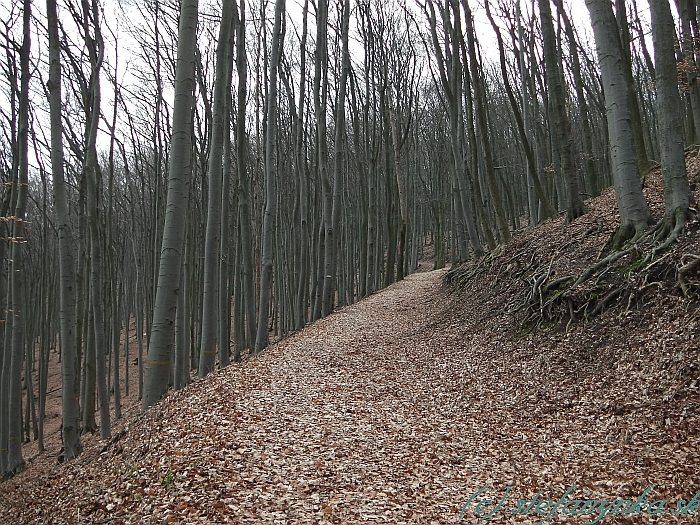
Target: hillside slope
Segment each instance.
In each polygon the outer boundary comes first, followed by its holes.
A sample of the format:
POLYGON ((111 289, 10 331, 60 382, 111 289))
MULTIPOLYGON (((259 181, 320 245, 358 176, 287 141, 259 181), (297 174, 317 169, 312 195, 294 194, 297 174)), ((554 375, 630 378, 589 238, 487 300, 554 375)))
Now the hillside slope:
MULTIPOLYGON (((557 220, 520 234, 495 258, 466 264, 459 269, 418 274, 318 322, 265 351, 261 356, 228 368, 167 397, 144 417, 129 421, 127 430, 108 443, 92 445, 78 460, 61 466, 42 459, 0 487, 0 524, 160 523, 479 523, 476 503, 485 498, 499 501, 508 490, 503 507, 482 503, 481 516, 493 510, 492 523, 539 523, 547 514, 536 515, 538 500, 558 500, 572 486, 568 499, 634 500, 650 486, 646 500, 668 500, 646 512, 600 518, 605 523, 697 523, 700 512, 670 515, 680 499, 689 500, 700 490, 700 373, 698 299, 700 275, 689 275, 689 298, 683 297, 674 272, 684 254, 700 254, 697 219, 652 273, 658 282, 631 296, 621 293, 604 306, 603 313, 568 324, 565 310, 542 321, 528 321, 527 297, 533 278, 543 271, 552 276, 578 271, 594 262, 614 223, 614 197, 610 191, 588 204, 590 212, 570 225, 557 220), (447 275, 453 287, 440 286, 447 275), (463 509, 475 492, 484 490, 463 509)), ((609 272, 599 283, 637 283, 636 266, 621 260, 621 269, 609 272)), ((659 173, 646 177, 646 191, 655 213, 661 213, 659 173)), ((587 523, 604 514, 566 515, 558 508, 546 523, 587 523)))

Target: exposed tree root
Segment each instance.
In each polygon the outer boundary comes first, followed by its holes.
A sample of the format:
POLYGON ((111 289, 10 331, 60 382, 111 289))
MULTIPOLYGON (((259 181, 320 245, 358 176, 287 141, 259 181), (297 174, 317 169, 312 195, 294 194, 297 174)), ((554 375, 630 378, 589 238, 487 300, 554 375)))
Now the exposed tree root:
POLYGON ((552 278, 550 262, 547 268, 543 266, 528 279, 529 285, 524 291, 524 301, 514 309, 521 313, 521 321, 524 326, 538 326, 545 322, 560 322, 568 319, 567 328, 570 323, 596 316, 619 301, 629 310, 642 300, 645 292, 650 289, 677 285, 684 296, 689 297, 700 290, 700 282, 691 282, 690 275, 700 269, 700 255, 686 254, 679 258, 679 253, 670 249, 682 236, 688 220, 692 218, 692 214, 687 208, 677 208, 674 212, 658 223, 655 228, 645 231, 643 224, 632 224, 619 228, 608 240, 598 254, 598 261, 578 273, 552 278), (601 255, 612 246, 614 250, 600 260, 601 255), (657 257, 663 252, 669 252, 661 258, 657 257), (621 242, 627 242, 623 247, 619 248, 621 242))
MULTIPOLYGON (((512 315, 514 322, 529 329, 536 329, 544 324, 565 323, 567 328, 573 323, 590 319, 611 308, 619 309, 621 315, 638 307, 660 290, 688 298, 700 298, 700 261, 695 242, 700 232, 698 221, 686 222, 693 217, 692 210, 680 208, 652 228, 645 224, 631 225, 608 236, 594 261, 584 268, 566 262, 566 256, 572 256, 571 245, 583 242, 591 233, 599 232, 599 228, 590 228, 554 248, 544 257, 536 239, 530 239, 509 249, 502 246, 474 261, 451 269, 445 276, 443 282, 455 291, 466 291, 477 280, 483 278, 490 279, 495 287, 520 289, 502 311, 512 315), (615 249, 614 244, 622 238, 629 239, 622 248, 615 249), (687 225, 689 235, 683 235, 687 225)), ((596 248, 590 245, 594 254, 596 248)))
POLYGON ((6 471, 2 477, 0 477, 0 481, 6 481, 12 478, 24 470, 26 464, 23 460, 23 462, 13 468, 6 471))
POLYGON ((493 250, 478 258, 476 262, 452 267, 443 278, 443 284, 457 290, 464 289, 467 284, 477 278, 490 269, 493 263, 503 253, 503 245, 499 245, 493 250))
POLYGON ((678 282, 685 297, 689 297, 690 289, 687 279, 690 273, 697 269, 700 269, 700 256, 693 254, 685 254, 681 259, 682 266, 678 269, 678 282), (690 259, 690 262, 684 262, 690 259))
POLYGON ((653 231, 655 241, 662 244, 652 249, 650 253, 646 256, 645 262, 650 262, 657 254, 666 250, 676 241, 684 231, 686 222, 690 217, 690 213, 685 209, 678 207, 670 217, 666 217, 657 224, 653 231))
POLYGON ((619 250, 625 246, 628 246, 635 243, 647 235, 647 230, 650 222, 644 221, 640 221, 636 222, 632 222, 619 226, 612 235, 612 248, 615 250, 619 250))
POLYGON ((700 282, 691 282, 690 275, 700 269, 700 255, 686 254, 680 258, 680 265, 676 264, 679 255, 670 252, 660 258, 655 258, 659 253, 670 248, 683 232, 686 214, 677 214, 673 227, 659 226, 646 234, 635 243, 625 249, 613 252, 577 274, 550 279, 550 270, 543 268, 530 278, 531 285, 525 290, 525 299, 517 308, 524 311, 521 318, 522 326, 539 326, 544 322, 560 322, 568 319, 567 327, 573 322, 591 318, 601 313, 618 301, 625 305, 624 311, 628 311, 642 300, 645 292, 653 288, 662 288, 666 285, 678 285, 686 298, 700 290, 700 282), (661 244, 653 245, 662 239, 661 244))

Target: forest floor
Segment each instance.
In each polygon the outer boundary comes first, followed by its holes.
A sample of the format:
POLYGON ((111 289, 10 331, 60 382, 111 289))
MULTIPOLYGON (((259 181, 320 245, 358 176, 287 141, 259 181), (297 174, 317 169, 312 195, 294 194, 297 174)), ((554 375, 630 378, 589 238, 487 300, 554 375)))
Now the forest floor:
MULTIPOLYGON (((560 218, 519 234, 494 260, 470 263, 450 275, 459 287, 443 285, 447 271, 417 273, 278 342, 257 357, 216 372, 178 392, 172 392, 143 417, 133 408, 123 420, 125 427, 109 441, 87 440, 85 453, 76 460, 59 466, 51 454, 39 455, 16 477, 0 485, 0 521, 2 525, 104 523, 149 524, 178 523, 322 524, 337 523, 437 524, 448 523, 700 523, 700 503, 684 514, 675 512, 700 491, 700 275, 689 275, 689 297, 681 293, 675 272, 684 254, 700 254, 700 220, 688 223, 688 231, 654 270, 659 282, 627 300, 622 296, 600 314, 571 324, 565 320, 524 326, 523 299, 543 266, 554 277, 583 268, 593 262, 615 224, 614 194, 609 190, 587 204, 590 212, 568 225, 560 218), (604 514, 614 500, 636 501, 641 494, 651 504, 622 515, 604 514), (576 514, 582 508, 571 500, 607 500, 590 513, 576 514), (550 517, 546 500, 563 501, 550 517), (481 273, 471 281, 458 278, 476 269, 481 273)), ((646 177, 645 191, 657 218, 662 211, 659 172, 646 177)), ((692 174, 698 171, 700 159, 691 159, 692 174)))

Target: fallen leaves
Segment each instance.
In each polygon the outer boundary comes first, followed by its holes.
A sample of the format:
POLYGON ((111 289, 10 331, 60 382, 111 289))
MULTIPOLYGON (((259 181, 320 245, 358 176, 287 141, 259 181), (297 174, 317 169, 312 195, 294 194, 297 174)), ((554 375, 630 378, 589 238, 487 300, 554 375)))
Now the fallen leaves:
MULTIPOLYGON (((0 487, 0 524, 126 523, 130 524, 259 523, 354 523, 429 524, 456 523, 469 496, 484 485, 501 494, 507 485, 516 499, 532 499, 539 491, 555 497, 576 484, 581 498, 631 498, 654 484, 654 497, 689 500, 700 488, 698 317, 685 298, 658 291, 645 297, 645 306, 624 312, 610 310, 588 323, 523 334, 506 306, 519 291, 508 275, 540 255, 550 263, 552 250, 570 242, 571 257, 562 256, 550 264, 557 273, 588 264, 609 231, 614 198, 607 194, 590 204, 591 213, 569 227, 555 220, 519 237, 498 256, 509 263, 485 272, 467 294, 447 297, 439 285, 443 272, 418 274, 312 325, 240 365, 231 366, 168 396, 145 416, 132 415, 125 433, 111 443, 95 443, 76 461, 48 467, 42 472, 28 470, 0 487), (527 253, 517 247, 530 242, 527 253), (585 242, 571 242, 584 234, 585 242)), ((606 516, 605 523, 695 523, 696 516, 645 516, 606 516)), ((494 523, 537 523, 536 517, 501 512, 492 518, 494 523)), ((570 518, 556 513, 546 523, 575 523, 570 518)), ((462 523, 481 523, 473 512, 464 515, 462 523)), ((647 181, 647 191, 658 195, 658 187, 647 181)))

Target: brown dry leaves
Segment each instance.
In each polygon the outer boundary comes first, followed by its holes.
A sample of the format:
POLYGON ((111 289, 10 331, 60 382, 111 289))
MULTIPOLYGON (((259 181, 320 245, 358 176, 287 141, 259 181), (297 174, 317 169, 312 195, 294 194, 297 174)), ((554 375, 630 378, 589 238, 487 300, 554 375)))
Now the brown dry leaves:
MULTIPOLYGON (((654 499, 688 500, 700 489, 698 320, 697 307, 669 290, 645 297, 645 305, 625 313, 613 308, 588 324, 523 335, 506 307, 520 289, 507 275, 514 267, 496 265, 464 295, 447 297, 438 287, 443 272, 419 273, 274 345, 259 357, 220 371, 168 397, 143 418, 133 418, 125 435, 108 446, 97 443, 75 462, 50 468, 40 477, 31 469, 0 487, 1 524, 161 523, 393 523, 457 523, 463 505, 479 487, 495 487, 489 496, 500 496, 510 482, 512 499, 489 523, 537 523, 537 516, 513 516, 509 511, 518 499, 529 499, 541 490, 546 498, 556 499, 574 484, 578 498, 632 498, 654 484, 654 499)), ((524 264, 534 255, 548 261, 560 250, 553 267, 560 273, 587 265, 610 231, 614 201, 609 193, 589 204, 591 212, 572 225, 550 222, 517 238, 500 257, 509 264, 524 264), (510 260, 528 242, 527 258, 510 260)), ((696 517, 644 516, 606 517, 604 523, 696 523, 696 517)), ((546 523, 586 523, 591 518, 554 515, 546 523)), ((657 202, 661 192, 651 176, 647 181, 650 201, 657 202)), ((462 522, 479 523, 471 506, 462 522)))

